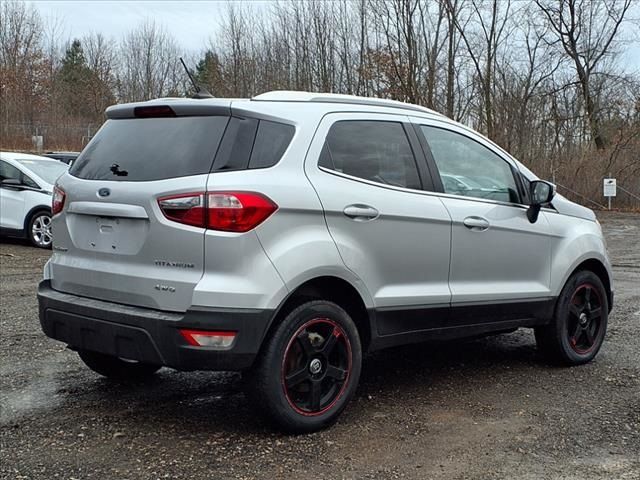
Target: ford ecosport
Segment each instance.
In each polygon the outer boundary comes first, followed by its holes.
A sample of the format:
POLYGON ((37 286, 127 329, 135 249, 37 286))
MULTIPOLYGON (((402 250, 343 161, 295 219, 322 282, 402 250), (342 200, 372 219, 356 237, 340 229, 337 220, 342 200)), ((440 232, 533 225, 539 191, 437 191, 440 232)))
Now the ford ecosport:
POLYGON ((244 371, 257 405, 285 431, 315 431, 332 423, 350 400, 359 381, 363 353, 392 346, 435 339, 453 339, 533 327, 539 349, 548 357, 572 366, 592 360, 602 345, 613 298, 611 271, 600 226, 593 212, 566 199, 498 146, 466 127, 428 109, 395 101, 302 92, 271 92, 249 99, 164 99, 109 107, 105 124, 55 186, 52 205, 53 251, 38 291, 41 325, 46 334, 69 345, 92 370, 112 378, 141 378, 165 366, 180 370, 244 371))

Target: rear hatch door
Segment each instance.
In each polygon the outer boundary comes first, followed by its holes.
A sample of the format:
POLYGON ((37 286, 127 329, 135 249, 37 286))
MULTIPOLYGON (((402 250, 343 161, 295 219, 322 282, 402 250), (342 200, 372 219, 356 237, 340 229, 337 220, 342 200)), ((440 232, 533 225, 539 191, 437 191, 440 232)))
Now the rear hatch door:
POLYGON ((222 114, 175 116, 171 107, 166 110, 158 110, 160 116, 144 115, 140 118, 129 118, 128 112, 117 111, 105 124, 74 163, 70 171, 58 180, 58 185, 65 193, 64 209, 53 219, 54 250, 50 264, 53 288, 60 291, 125 304, 174 311, 184 311, 191 305, 193 290, 203 274, 205 228, 181 218, 180 202, 196 202, 203 197, 212 163, 228 122, 228 116, 222 114), (158 202, 171 198, 169 218, 158 202))

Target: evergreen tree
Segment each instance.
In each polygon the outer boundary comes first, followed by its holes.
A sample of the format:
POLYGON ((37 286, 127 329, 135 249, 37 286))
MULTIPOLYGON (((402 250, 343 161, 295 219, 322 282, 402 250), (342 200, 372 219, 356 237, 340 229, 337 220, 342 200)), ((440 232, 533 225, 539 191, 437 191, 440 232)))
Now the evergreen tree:
POLYGON ((57 74, 57 82, 59 98, 68 112, 75 116, 87 116, 91 111, 91 106, 88 100, 88 91, 93 75, 87 64, 80 40, 75 39, 67 49, 61 63, 60 69, 57 74))
POLYGON ((228 90, 224 87, 221 63, 217 54, 210 50, 209 49, 198 63, 196 67, 195 78, 198 83, 203 86, 211 93, 215 96, 220 97, 226 96, 228 90))

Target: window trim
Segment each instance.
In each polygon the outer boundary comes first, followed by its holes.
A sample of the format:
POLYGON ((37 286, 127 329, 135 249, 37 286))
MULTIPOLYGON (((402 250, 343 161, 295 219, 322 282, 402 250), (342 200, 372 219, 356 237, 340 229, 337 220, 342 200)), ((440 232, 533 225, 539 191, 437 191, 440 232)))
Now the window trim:
MULTIPOLYGON (((377 119, 370 116, 363 116, 360 118, 339 118, 331 122, 327 129, 323 139, 319 155, 315 162, 316 168, 323 172, 338 176, 346 179, 360 182, 368 185, 406 192, 424 192, 426 187, 433 185, 428 185, 431 174, 422 166, 424 152, 421 149, 417 150, 416 138, 412 138, 410 133, 413 129, 410 123, 400 117, 397 119, 377 119), (320 165, 321 154, 327 143, 327 139, 331 130, 336 124, 343 122, 375 122, 396 123, 400 125, 403 130, 408 144, 412 153, 420 185, 419 188, 411 188, 395 185, 377 182, 347 174, 320 165)), ((331 155, 330 149, 328 154, 331 155)))
POLYGON ((437 183, 439 183, 440 194, 447 197, 477 201, 488 203, 529 208, 526 203, 526 193, 523 195, 524 187, 518 177, 522 174, 514 163, 483 142, 481 142, 464 132, 449 128, 445 125, 428 123, 425 119, 415 119, 419 121, 413 123, 418 137, 423 140, 428 152, 427 156, 430 167, 434 169, 437 174, 437 183), (498 200, 489 199, 485 199, 478 197, 459 195, 445 192, 441 179, 439 170, 427 139, 422 130, 422 126, 444 130, 450 133, 459 135, 479 145, 492 153, 507 164, 511 172, 518 196, 518 202, 506 202, 498 200))

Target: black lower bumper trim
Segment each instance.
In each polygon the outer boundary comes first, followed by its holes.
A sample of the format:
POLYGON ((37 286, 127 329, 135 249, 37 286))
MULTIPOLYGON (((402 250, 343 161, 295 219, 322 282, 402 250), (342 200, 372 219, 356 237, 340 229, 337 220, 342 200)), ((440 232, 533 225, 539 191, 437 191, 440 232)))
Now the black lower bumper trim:
POLYGON ((42 329, 47 336, 64 342, 73 348, 89 350, 157 365, 162 365, 181 370, 241 371, 250 368, 257 354, 273 314, 272 310, 246 309, 223 309, 189 310, 183 314, 123 305, 64 293, 52 289, 49 280, 40 283, 38 290, 39 313, 42 329), (227 351, 189 345, 180 333, 180 329, 233 331, 238 332, 233 344, 227 351))

